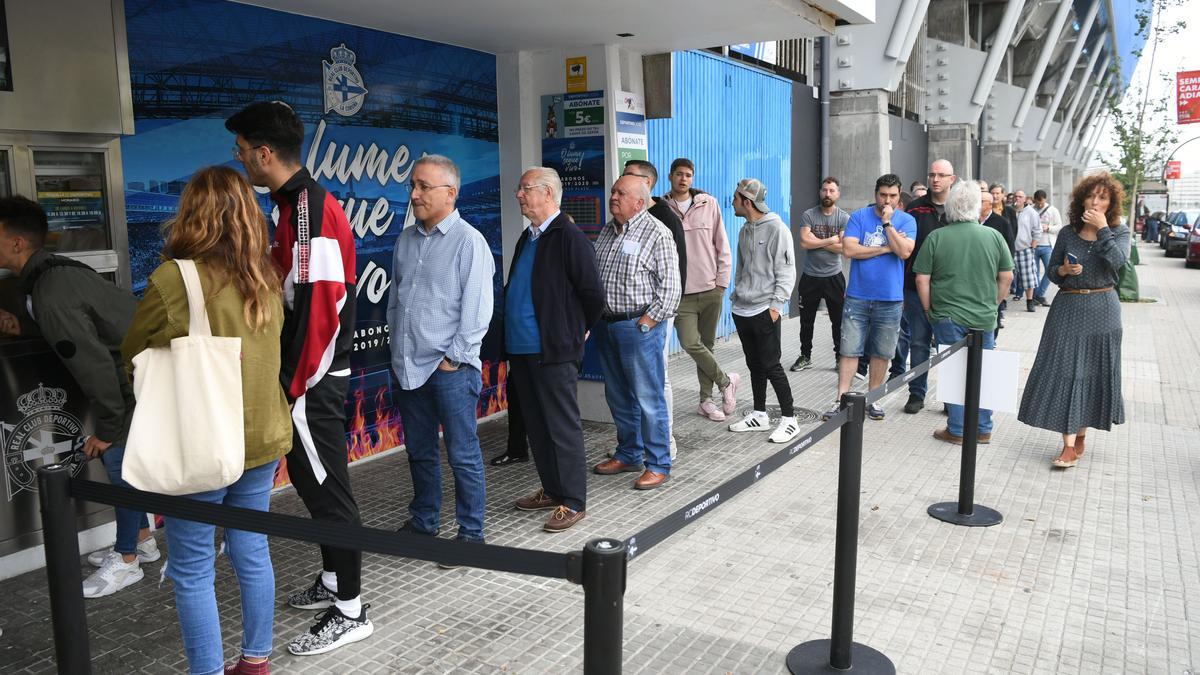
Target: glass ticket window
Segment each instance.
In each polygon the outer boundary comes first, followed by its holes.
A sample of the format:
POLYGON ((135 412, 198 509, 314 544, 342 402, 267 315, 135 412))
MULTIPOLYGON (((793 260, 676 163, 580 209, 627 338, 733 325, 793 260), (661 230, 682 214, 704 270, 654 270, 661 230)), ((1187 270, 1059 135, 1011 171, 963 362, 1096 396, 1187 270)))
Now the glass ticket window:
POLYGON ((0 148, 0 198, 12 195, 12 184, 9 160, 9 150, 0 148))
POLYGON ((107 194, 107 186, 104 153, 95 151, 33 150, 36 198, 47 214, 50 227, 45 249, 61 253, 112 249, 107 194))

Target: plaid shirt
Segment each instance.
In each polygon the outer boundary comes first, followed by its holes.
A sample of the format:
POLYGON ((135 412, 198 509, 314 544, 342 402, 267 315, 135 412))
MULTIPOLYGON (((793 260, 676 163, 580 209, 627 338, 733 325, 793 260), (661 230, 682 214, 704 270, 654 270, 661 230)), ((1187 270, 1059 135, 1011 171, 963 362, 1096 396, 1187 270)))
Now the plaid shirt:
POLYGON ((605 290, 605 312, 615 314, 639 311, 648 307, 648 315, 658 323, 676 314, 682 292, 677 254, 670 230, 660 221, 642 210, 623 227, 613 220, 604 226, 595 243, 597 263, 605 290))

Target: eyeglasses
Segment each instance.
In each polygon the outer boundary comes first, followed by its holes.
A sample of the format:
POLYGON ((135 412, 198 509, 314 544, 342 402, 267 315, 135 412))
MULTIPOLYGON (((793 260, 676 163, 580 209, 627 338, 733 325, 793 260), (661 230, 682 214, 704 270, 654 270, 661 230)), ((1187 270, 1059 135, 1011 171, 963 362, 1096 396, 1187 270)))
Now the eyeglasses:
POLYGON ((633 176, 640 177, 644 179, 650 179, 650 176, 645 175, 632 172, 627 172, 622 174, 624 176, 633 176))
POLYGON ((439 188, 450 188, 454 186, 448 184, 436 185, 432 185, 419 181, 414 181, 406 184, 407 192, 414 193, 420 192, 423 193, 439 188))
POLYGON ((940 173, 936 173, 932 172, 928 174, 928 178, 933 179, 946 178, 950 178, 955 174, 940 173))
POLYGON ((533 184, 519 184, 513 194, 519 194, 523 192, 527 193, 539 187, 548 188, 550 187, 546 184, 542 183, 537 183, 533 184))
POLYGON ((232 153, 235 159, 242 160, 242 153, 252 150, 265 147, 269 147, 268 145, 264 144, 252 146, 248 148, 243 148, 239 145, 235 144, 232 148, 232 153))

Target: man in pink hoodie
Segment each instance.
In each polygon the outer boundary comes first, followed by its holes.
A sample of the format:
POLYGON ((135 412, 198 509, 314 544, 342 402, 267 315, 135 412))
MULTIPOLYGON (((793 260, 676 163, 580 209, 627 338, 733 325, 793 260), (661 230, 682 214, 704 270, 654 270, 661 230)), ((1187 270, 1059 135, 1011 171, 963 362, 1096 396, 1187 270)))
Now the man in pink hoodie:
POLYGON ((718 201, 710 195, 692 187, 695 169, 690 159, 678 158, 672 162, 669 176, 671 190, 664 200, 682 221, 686 248, 686 281, 675 324, 680 343, 696 363, 700 389, 699 413, 713 421, 722 421, 736 410, 736 392, 740 376, 722 370, 713 353, 717 324, 722 311, 725 291, 729 284, 732 256, 718 201), (714 385, 719 389, 720 399, 716 403, 711 399, 714 385))

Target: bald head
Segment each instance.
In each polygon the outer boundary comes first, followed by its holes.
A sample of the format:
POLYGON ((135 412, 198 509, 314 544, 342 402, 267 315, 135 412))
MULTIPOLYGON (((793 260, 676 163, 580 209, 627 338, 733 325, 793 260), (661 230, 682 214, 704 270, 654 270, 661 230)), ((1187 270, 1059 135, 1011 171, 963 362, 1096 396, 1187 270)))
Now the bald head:
POLYGON ((956 179, 953 166, 947 159, 937 159, 931 164, 928 176, 928 187, 932 201, 938 204, 945 204, 950 189, 956 179))

